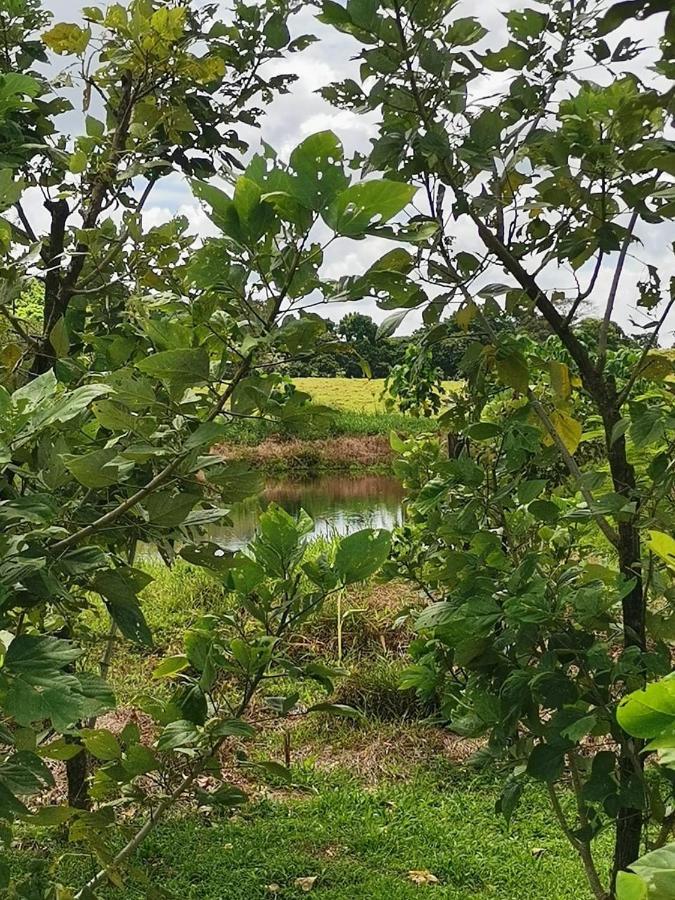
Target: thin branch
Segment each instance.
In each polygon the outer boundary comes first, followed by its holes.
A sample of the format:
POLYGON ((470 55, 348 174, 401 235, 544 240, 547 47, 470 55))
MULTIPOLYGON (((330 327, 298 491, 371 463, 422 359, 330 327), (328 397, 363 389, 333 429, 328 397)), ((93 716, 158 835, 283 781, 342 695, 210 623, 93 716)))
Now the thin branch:
POLYGON ((530 390, 528 396, 533 409, 563 457, 569 471, 577 481, 580 492, 597 521, 601 530, 612 546, 617 547, 619 543, 619 536, 603 515, 594 512, 595 501, 591 492, 583 485, 582 473, 572 455, 569 451, 543 407, 530 390))
POLYGON ((608 333, 617 294, 628 251, 639 214, 637 209, 632 213, 621 248, 609 293, 598 339, 598 357, 601 369, 606 358, 608 333))
POLYGON ((39 240, 27 217, 20 201, 16 201, 15 207, 18 213, 19 217, 30 240, 35 243, 39 240))
POLYGON ((600 272, 605 252, 601 250, 598 255, 592 276, 587 287, 583 292, 579 292, 572 305, 565 319, 564 324, 567 329, 572 322, 577 310, 580 305, 592 292, 600 272))
POLYGON ((652 333, 630 378, 618 397, 618 403, 619 407, 626 401, 629 396, 635 382, 639 377, 643 368, 643 365, 649 352, 653 349, 660 331, 664 324, 671 310, 675 304, 675 283, 671 295, 671 296, 662 315, 658 321, 656 326, 652 331, 652 333))

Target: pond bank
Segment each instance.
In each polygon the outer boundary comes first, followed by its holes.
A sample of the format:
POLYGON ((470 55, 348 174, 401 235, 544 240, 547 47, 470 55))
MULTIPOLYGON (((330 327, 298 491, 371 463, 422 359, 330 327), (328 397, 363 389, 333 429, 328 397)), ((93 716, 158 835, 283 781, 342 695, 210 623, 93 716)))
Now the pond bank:
POLYGON ((387 434, 373 435, 348 435, 317 439, 284 438, 273 436, 267 437, 254 446, 241 444, 227 443, 219 445, 212 451, 226 459, 245 459, 264 471, 272 473, 291 472, 334 471, 350 472, 365 471, 390 471, 394 456, 387 434))

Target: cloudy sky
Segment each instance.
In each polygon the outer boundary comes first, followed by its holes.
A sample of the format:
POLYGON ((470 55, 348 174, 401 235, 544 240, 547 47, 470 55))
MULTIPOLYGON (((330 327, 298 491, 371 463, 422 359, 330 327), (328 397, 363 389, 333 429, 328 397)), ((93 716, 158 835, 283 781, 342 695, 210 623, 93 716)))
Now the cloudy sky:
MULTIPOLYGON (((278 98, 267 111, 260 130, 251 135, 251 148, 262 138, 284 156, 307 135, 329 128, 338 134, 347 152, 366 151, 376 131, 374 119, 333 109, 316 91, 324 85, 355 74, 356 64, 351 59, 359 49, 353 39, 317 22, 312 9, 307 9, 293 19, 292 34, 313 33, 320 39, 307 49, 275 64, 277 72, 294 72, 298 77, 289 94, 278 98)), ((633 331, 631 320, 645 322, 645 316, 634 307, 636 281, 645 278, 644 262, 650 262, 658 266, 664 285, 675 271, 669 245, 675 234, 655 241, 654 225, 639 232, 644 244, 627 263, 616 315, 621 324, 633 331)), ((212 233, 210 222, 192 196, 184 180, 177 175, 162 180, 153 191, 144 219, 148 226, 167 220, 178 212, 187 216, 194 231, 204 235, 212 233)), ((330 277, 359 273, 391 247, 391 243, 378 239, 340 242, 329 249, 323 274, 330 277)), ((470 0, 461 0, 457 14, 474 15, 489 29, 488 46, 499 47, 505 34, 503 11, 529 5, 522 0, 494 0, 478 5, 470 0)), ((53 12, 55 21, 80 22, 80 4, 75 0, 44 0, 44 6, 53 12)), ((653 46, 662 28, 659 16, 639 25, 643 43, 653 46)), ((611 258, 603 268, 596 293, 602 303, 610 286, 615 258, 611 258)), ((324 312, 336 319, 356 306, 342 304, 328 306, 324 312)), ((380 319, 387 315, 377 309, 374 303, 360 301, 358 309, 380 319)), ((420 315, 414 310, 401 328, 401 333, 411 331, 420 322, 420 315)), ((460 221, 457 236, 475 244, 471 229, 460 221)), ((573 288, 573 281, 569 273, 554 273, 554 280, 559 277, 563 287, 573 288)), ((666 332, 671 335, 675 327, 675 313, 666 332)), ((503 79, 503 75, 494 75, 495 80, 503 79)), ((560 287, 560 283, 545 286, 560 287)))

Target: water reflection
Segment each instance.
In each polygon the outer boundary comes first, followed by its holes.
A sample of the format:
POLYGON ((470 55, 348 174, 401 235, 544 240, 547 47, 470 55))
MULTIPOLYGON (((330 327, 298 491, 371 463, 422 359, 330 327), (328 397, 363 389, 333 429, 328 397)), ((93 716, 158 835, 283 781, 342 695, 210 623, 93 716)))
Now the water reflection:
POLYGON ((268 482, 261 496, 237 505, 231 512, 232 526, 212 529, 210 533, 213 539, 232 550, 241 549, 253 537, 260 512, 271 502, 275 502, 294 515, 303 509, 314 519, 315 526, 311 537, 342 535, 367 527, 390 529, 401 523, 403 490, 397 479, 389 476, 366 475, 353 477, 340 475, 330 475, 302 481, 283 479, 268 482))

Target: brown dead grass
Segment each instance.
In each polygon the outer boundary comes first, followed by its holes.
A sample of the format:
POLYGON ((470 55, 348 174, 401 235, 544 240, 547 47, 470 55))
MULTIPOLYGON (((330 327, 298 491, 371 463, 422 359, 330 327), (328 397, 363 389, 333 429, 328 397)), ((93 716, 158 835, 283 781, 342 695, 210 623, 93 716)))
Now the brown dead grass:
POLYGON ((386 435, 374 435, 372 436, 345 436, 314 440, 286 439, 279 437, 269 437, 256 446, 245 446, 234 444, 221 444, 212 451, 225 459, 245 459, 257 466, 271 468, 299 468, 320 467, 338 469, 366 468, 390 464, 394 457, 386 435))
POLYGON ((292 748, 291 762, 310 760, 318 769, 325 771, 342 770, 350 772, 366 784, 372 785, 383 779, 399 779, 408 777, 415 768, 441 759, 455 763, 464 763, 483 745, 483 741, 464 738, 434 726, 421 723, 412 723, 407 725, 384 726, 380 724, 375 728, 356 728, 346 735, 342 730, 337 740, 331 740, 330 734, 320 734, 314 739, 292 748))

